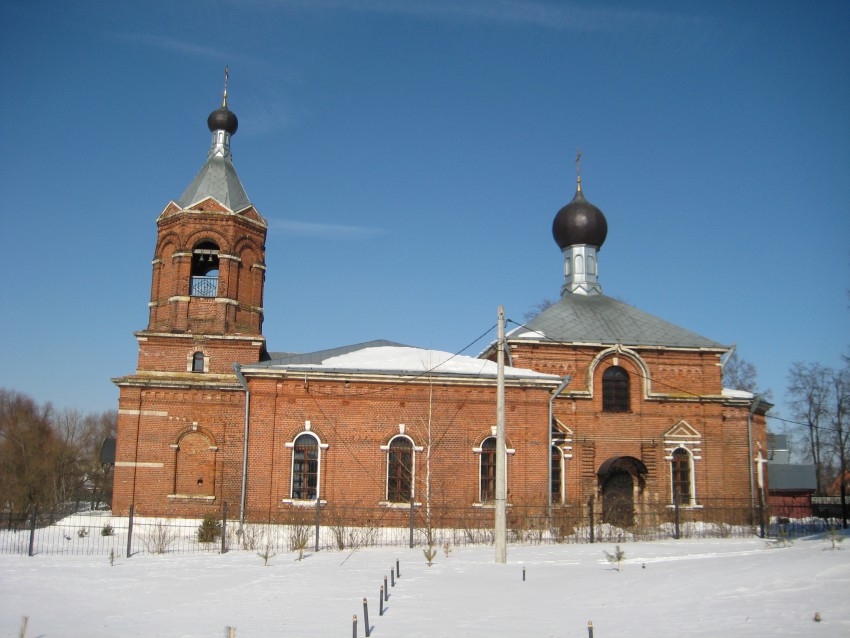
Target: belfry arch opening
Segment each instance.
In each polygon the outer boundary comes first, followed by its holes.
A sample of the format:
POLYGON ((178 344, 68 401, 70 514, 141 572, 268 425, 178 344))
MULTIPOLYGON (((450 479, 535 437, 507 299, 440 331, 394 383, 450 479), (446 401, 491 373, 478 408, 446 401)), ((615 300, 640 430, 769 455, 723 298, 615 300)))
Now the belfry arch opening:
POLYGON ((602 501, 602 516, 604 522, 619 527, 630 527, 634 525, 635 507, 640 500, 645 487, 648 470, 642 461, 633 457, 625 456, 610 458, 602 464, 597 472, 599 493, 602 501))
POLYGON ((199 297, 216 297, 218 292, 219 274, 219 246, 211 241, 204 241, 195 246, 192 252, 190 296, 199 297))

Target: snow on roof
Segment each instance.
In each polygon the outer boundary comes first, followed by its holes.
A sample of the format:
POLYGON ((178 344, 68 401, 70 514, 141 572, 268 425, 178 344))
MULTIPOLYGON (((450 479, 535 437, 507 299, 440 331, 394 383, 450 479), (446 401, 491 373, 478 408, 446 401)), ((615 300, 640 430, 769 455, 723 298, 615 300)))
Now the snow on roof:
MULTIPOLYGON (((340 353, 340 349, 325 351, 328 356, 318 353, 309 357, 309 362, 304 362, 304 356, 298 361, 280 359, 253 366, 246 366, 246 369, 261 368, 272 369, 377 372, 400 374, 424 374, 430 372, 437 375, 464 375, 482 377, 495 377, 497 373, 497 364, 491 361, 442 351, 397 345, 372 346, 363 343, 363 347, 340 353)), ((505 366, 505 378, 550 379, 559 379, 556 375, 546 374, 527 369, 505 366)))
POLYGON ((750 392, 742 390, 738 390, 726 388, 722 388, 722 396, 731 398, 735 398, 752 399, 754 395, 750 392))

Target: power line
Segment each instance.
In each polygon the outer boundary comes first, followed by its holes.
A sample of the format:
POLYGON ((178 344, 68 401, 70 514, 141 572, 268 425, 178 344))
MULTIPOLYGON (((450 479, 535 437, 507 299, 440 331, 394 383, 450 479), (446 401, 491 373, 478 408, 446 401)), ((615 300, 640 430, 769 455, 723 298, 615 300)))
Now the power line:
MULTIPOLYGON (((839 433, 838 429, 820 425, 812 425, 765 413, 765 418, 795 425, 806 428, 813 427, 818 430, 839 433)), ((653 379, 638 370, 637 375, 642 379, 650 381, 654 384, 659 385, 696 398, 700 398, 703 396, 693 392, 659 380, 653 379)), ((549 337, 542 333, 536 332, 541 335, 543 340, 553 344, 568 346, 573 344, 556 340, 549 337)), ((508 322, 521 328, 531 329, 525 324, 508 319, 508 322)), ((589 361, 593 359, 595 355, 593 356, 587 355, 585 358, 589 361)), ((577 357, 583 356, 580 353, 576 352, 577 357)))

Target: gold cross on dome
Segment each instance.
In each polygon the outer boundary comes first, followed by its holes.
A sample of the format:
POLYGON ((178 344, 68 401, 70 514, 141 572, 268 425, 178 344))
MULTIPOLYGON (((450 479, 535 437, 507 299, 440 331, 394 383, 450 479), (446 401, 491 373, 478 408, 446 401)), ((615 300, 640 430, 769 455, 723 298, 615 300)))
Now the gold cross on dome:
POLYGON ((229 75, 229 69, 227 65, 225 68, 225 77, 223 97, 222 108, 227 108, 227 90, 229 75))
POLYGON ((579 191, 581 187, 581 161, 582 153, 580 147, 578 147, 577 152, 576 161, 575 159, 577 170, 577 184, 579 191))

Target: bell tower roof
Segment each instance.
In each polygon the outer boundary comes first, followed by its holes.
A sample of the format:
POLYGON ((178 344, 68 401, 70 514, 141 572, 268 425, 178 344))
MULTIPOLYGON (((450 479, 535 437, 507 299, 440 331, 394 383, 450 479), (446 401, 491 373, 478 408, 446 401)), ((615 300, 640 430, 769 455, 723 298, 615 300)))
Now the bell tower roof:
POLYGON ((224 93, 221 107, 213 111, 209 116, 207 122, 212 135, 212 141, 206 162, 176 203, 180 208, 187 208, 207 198, 211 197, 232 211, 237 212, 252 205, 239 179, 233 164, 230 149, 230 140, 238 128, 238 120, 235 114, 227 108, 227 91, 228 71, 226 67, 224 93))

